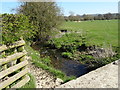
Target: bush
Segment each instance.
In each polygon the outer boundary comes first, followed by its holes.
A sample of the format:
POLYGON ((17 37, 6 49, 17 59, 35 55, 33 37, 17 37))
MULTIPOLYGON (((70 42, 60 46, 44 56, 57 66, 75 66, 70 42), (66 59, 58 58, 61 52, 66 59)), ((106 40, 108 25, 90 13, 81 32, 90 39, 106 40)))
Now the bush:
POLYGON ((20 15, 16 14, 3 14, 2 17, 3 17, 2 22, 2 44, 9 44, 19 40, 21 36, 22 37, 23 37, 24 40, 29 40, 33 37, 34 37, 35 32, 34 34, 33 30, 35 27, 29 23, 29 19, 25 16, 21 14, 20 15))
POLYGON ((66 58, 71 58, 72 57, 72 53, 68 52, 64 52, 63 51, 62 56, 66 58))
POLYGON ((36 31, 37 31, 35 39, 37 40, 41 40, 42 42, 46 42, 44 41, 49 40, 49 36, 50 36, 57 30, 52 30, 55 28, 59 28, 57 27, 61 24, 62 20, 63 20, 61 11, 55 2, 46 2, 47 1, 45 0, 42 1, 46 1, 44 2, 23 2, 22 4, 18 9, 19 13, 21 13, 27 16, 29 16, 30 21, 33 25, 37 26, 36 31))

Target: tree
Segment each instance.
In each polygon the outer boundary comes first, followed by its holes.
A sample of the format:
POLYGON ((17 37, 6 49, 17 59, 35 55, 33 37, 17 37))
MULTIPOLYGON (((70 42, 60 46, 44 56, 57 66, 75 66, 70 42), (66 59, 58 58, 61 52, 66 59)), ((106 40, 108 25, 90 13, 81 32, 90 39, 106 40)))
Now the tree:
POLYGON ((76 21, 80 21, 81 20, 81 16, 77 14, 75 17, 76 21))
POLYGON ((108 20, 112 19, 112 14, 110 13, 106 13, 108 14, 104 14, 104 18, 108 20))
POLYGON ((66 16, 64 16, 64 20, 67 21, 69 21, 69 18, 66 16))
POLYGON ((104 20, 104 16, 102 14, 99 14, 93 18, 96 20, 104 20))
POLYGON ((99 20, 103 20, 104 18, 102 14, 98 14, 98 18, 99 20))
POLYGON ((62 14, 59 8, 55 2, 23 2, 19 9, 18 8, 19 12, 17 13, 21 13, 29 17, 30 21, 30 23, 31 23, 37 27, 35 32, 37 33, 35 37, 36 37, 37 40, 43 41, 48 40, 48 39, 52 33, 53 31, 54 33, 53 28, 57 28, 61 23, 62 18, 62 14))
POLYGON ((94 16, 90 15, 88 15, 84 14, 83 16, 84 20, 93 20, 94 18, 94 16))
POLYGON ((69 17, 68 15, 68 19, 71 21, 74 21, 74 16, 70 15, 69 17))
POLYGON ((69 14, 68 18, 70 21, 74 21, 74 12, 71 11, 69 12, 70 16, 69 14))

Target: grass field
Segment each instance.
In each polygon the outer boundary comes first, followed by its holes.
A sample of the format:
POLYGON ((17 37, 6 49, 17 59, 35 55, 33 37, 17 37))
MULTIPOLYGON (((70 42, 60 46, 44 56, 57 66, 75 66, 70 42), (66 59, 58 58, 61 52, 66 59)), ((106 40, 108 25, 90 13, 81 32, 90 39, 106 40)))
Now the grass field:
POLYGON ((61 25, 61 29, 66 29, 70 31, 75 31, 79 32, 83 31, 81 32, 86 32, 87 36, 87 40, 89 44, 94 45, 99 45, 108 44, 112 44, 112 46, 118 46, 118 20, 98 20, 94 21, 90 21, 74 22, 64 22, 62 26, 61 25))

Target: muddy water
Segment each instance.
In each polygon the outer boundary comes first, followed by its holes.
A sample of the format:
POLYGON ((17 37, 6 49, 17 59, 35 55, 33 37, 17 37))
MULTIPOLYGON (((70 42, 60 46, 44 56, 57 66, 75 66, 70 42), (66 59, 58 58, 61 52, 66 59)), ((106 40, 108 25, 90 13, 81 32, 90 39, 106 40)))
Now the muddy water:
POLYGON ((51 64, 52 64, 54 68, 61 70, 63 72, 68 76, 74 76, 78 77, 85 74, 89 72, 88 68, 87 70, 87 65, 82 64, 76 61, 67 59, 62 57, 59 50, 53 49, 48 49, 50 48, 47 49, 39 45, 33 45, 32 47, 36 50, 38 50, 42 56, 46 56, 46 55, 50 56, 51 60, 51 64))

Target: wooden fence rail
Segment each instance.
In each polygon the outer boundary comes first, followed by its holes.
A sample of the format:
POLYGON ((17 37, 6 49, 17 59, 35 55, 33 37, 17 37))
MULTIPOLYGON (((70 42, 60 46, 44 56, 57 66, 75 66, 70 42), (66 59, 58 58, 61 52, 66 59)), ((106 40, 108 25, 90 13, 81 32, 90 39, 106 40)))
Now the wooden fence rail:
POLYGON ((4 45, 0 46, 0 56, 1 54, 0 63, 0 90, 6 88, 19 88, 23 86, 28 82, 29 82, 30 78, 27 74, 28 72, 28 67, 27 69, 28 62, 29 61, 25 60, 25 57, 27 53, 24 48, 25 42, 24 40, 19 40, 21 41, 18 41, 14 43, 13 44, 8 46, 4 45), (6 50, 10 50, 13 49, 14 49, 14 51, 12 50, 12 55, 6 50), (9 53, 10 55, 7 54, 9 53))

